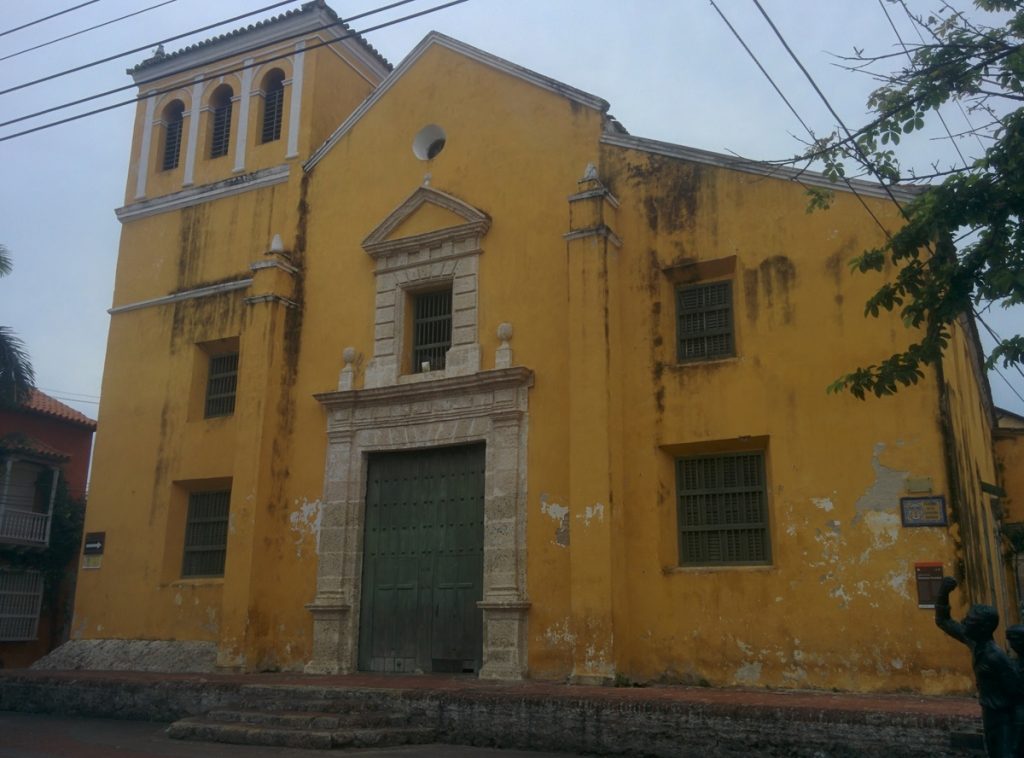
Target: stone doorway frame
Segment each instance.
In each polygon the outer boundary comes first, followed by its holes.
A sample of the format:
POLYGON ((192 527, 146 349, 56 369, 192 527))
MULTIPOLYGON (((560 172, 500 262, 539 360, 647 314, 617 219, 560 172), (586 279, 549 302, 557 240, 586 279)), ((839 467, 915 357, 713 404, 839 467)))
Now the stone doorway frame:
POLYGON ((325 393, 315 396, 326 409, 328 438, 316 597, 308 607, 314 618, 313 657, 304 670, 308 673, 348 673, 356 670, 363 559, 367 462, 369 454, 478 443, 485 443, 483 598, 478 604, 483 613, 483 662, 479 678, 515 680, 526 677, 527 663, 526 534, 526 484, 528 393, 534 374, 524 367, 511 367, 418 383, 325 393))

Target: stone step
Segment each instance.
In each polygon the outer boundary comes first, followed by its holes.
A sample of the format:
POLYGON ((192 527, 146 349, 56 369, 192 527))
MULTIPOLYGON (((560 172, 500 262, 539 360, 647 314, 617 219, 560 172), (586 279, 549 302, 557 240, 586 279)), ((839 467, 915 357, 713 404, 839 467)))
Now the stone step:
POLYGON ((259 710, 220 709, 209 712, 206 718, 211 721, 262 726, 332 730, 346 727, 375 728, 406 725, 406 719, 377 710, 348 711, 343 712, 316 710, 311 711, 289 710, 259 710))
POLYGON ((374 747, 387 747, 412 744, 425 744, 437 741, 434 729, 417 727, 349 728, 334 729, 328 728, 291 728, 284 726, 272 726, 233 722, 223 722, 204 717, 193 717, 180 720, 172 724, 167 731, 169 737, 175 739, 250 745, 312 749, 332 749, 374 747))

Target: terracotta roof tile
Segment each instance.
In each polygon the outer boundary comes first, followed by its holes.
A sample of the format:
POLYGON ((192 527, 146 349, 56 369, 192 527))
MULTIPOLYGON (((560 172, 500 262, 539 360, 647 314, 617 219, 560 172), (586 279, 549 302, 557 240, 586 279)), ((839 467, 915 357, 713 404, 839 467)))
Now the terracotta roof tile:
POLYGON ((27 400, 22 403, 21 407, 25 410, 31 411, 81 425, 92 429, 96 429, 96 421, 37 389, 32 389, 27 400))
POLYGON ((16 433, 0 438, 0 450, 12 453, 19 453, 26 454, 56 462, 66 462, 71 460, 71 456, 57 449, 38 439, 20 433, 16 433))

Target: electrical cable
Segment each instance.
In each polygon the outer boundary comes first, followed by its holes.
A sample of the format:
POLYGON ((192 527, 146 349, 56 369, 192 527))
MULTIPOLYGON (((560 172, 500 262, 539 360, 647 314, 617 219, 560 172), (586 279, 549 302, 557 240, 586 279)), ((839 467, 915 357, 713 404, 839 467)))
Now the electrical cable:
MULTIPOLYGON (((988 332, 993 339, 998 343, 1004 342, 1003 340, 987 322, 983 319, 981 315, 976 309, 972 309, 975 316, 988 332)), ((1024 371, 1019 364, 1014 363, 1013 365, 1017 372, 1024 378, 1024 371)))
POLYGON ((709 0, 711 5, 762 73, 791 112, 813 139, 815 138, 814 132, 802 118, 758 59, 737 31, 729 21, 714 0, 709 0))
POLYGON ((267 6, 195 29, 155 42, 93 61, 33 80, 0 90, 0 95, 4 95, 90 68, 170 42, 199 33, 283 6, 297 2, 299 0, 281 0, 267 6))
POLYGON ((54 44, 83 34, 147 12, 172 3, 177 2, 177 0, 165 0, 162 2, 142 9, 80 30, 24 49, 4 56, 0 57, 0 61, 7 60, 54 44))
MULTIPOLYGON (((105 97, 114 94, 142 87, 150 83, 161 80, 166 77, 162 75, 140 80, 108 90, 0 122, 0 128, 105 97)), ((279 42, 283 42, 300 39, 311 33, 325 30, 340 26, 344 27, 349 22, 380 13, 417 0, 398 0, 389 4, 297 34, 282 38, 279 42)), ((233 59, 262 50, 262 46, 257 45, 207 60, 204 65, 210 66, 226 60, 233 59)), ((245 66, 226 72, 219 72, 211 78, 229 73, 233 73, 243 70, 245 66)), ((85 115, 102 112, 102 108, 85 115)), ((345 36, 333 41, 339 41, 350 37, 345 36)), ((54 123, 54 125, 67 122, 63 120, 54 123)), ((120 103, 137 102, 137 99, 120 103)), ((159 94, 163 94, 170 90, 162 90, 159 94)), ((403 18, 414 18, 414 14, 403 18)), ((208 78, 197 81, 208 81, 208 78)), ((260 62, 266 62, 265 58, 260 62)))
MULTIPOLYGON (((886 8, 883 0, 878 0, 879 5, 903 50, 909 62, 913 65, 913 58, 909 52, 908 48, 886 8)), ((936 113, 953 146, 965 168, 969 168, 968 164, 943 116, 937 108, 936 113)))
POLYGON ((852 148, 857 154, 860 160, 876 178, 891 201, 896 205, 904 219, 909 220, 908 216, 899 201, 853 137, 852 133, 841 118, 809 72, 792 49, 758 0, 752 0, 794 62, 798 66, 813 88, 845 133, 850 141, 852 148))
MULTIPOLYGON (((967 113, 959 99, 954 100, 964 119, 982 150, 983 155, 986 151, 985 146, 977 132, 967 113)), ((905 0, 898 0, 903 8, 905 13, 912 21, 917 34, 923 46, 924 44, 924 38, 919 28, 924 24, 918 18, 914 17, 905 0)), ((924 25, 935 40, 941 44, 942 40, 930 26, 924 25)), ((959 11, 954 11, 955 15, 960 15, 959 11)))
MULTIPOLYGON (((181 84, 159 90, 155 90, 140 96, 48 123, 0 137, 0 142, 3 142, 121 107, 136 103, 181 89, 181 84)), ((333 39, 320 42, 306 47, 305 52, 356 37, 464 3, 469 0, 451 0, 446 3, 358 31, 344 34, 333 39)), ((292 53, 286 53, 197 79, 191 80, 190 84, 202 83, 250 68, 290 57, 292 53)), ((82 102, 146 83, 142 82, 78 101, 82 102)), ((28 116, 6 122, 1 126, 32 117, 28 116)), ((59 109, 67 105, 33 114, 37 115, 59 109)), ((236 52, 226 57, 236 57, 242 53, 236 52)), ((402 4, 413 0, 403 0, 402 4)), ((345 22, 339 21, 335 25, 345 22)))
MULTIPOLYGON (((80 396, 82 399, 99 400, 99 396, 89 393, 81 393, 74 391, 65 390, 53 388, 48 388, 40 386, 36 388, 50 394, 60 394, 66 396, 80 396)), ((73 399, 78 399, 77 397, 73 399)))
MULTIPOLYGON (((714 0, 708 0, 726 24, 737 39, 772 85, 783 100, 808 132, 812 140, 817 139, 813 131, 799 115, 791 104, 768 74, 759 60, 725 16, 714 0)), ((891 234, 863 198, 857 191, 850 180, 842 175, 842 181, 858 200, 864 209, 871 217, 887 239, 891 239, 891 234)))
POLYGON ((5 36, 12 33, 60 16, 89 5, 99 2, 99 0, 88 0, 88 1, 35 20, 0 32, 0 37, 5 36))

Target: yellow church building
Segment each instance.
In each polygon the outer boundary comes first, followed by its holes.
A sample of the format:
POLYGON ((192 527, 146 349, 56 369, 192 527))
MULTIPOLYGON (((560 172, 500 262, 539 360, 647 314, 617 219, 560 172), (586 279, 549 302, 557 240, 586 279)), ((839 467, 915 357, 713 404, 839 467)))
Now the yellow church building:
POLYGON ((431 33, 394 69, 320 1, 266 22, 169 54, 161 52, 131 70, 139 91, 117 269, 72 645, 102 644, 127 661, 142 641, 205 652, 219 670, 454 672, 510 681, 521 678, 950 692, 971 687, 968 657, 935 628, 930 605, 939 576, 963 580, 955 600, 996 604, 1007 623, 1016 621, 1017 590, 1001 528, 1010 506, 993 448, 995 420, 973 324, 964 318, 941 366, 896 396, 865 401, 825 392, 837 375, 895 352, 914 338, 896 318, 864 319, 862 305, 881 280, 849 273, 848 259, 883 239, 859 202, 894 229, 899 213, 878 185, 854 181, 855 194, 822 178, 631 135, 596 97, 438 33, 431 33), (832 210, 808 215, 806 186, 836 189, 832 210))

